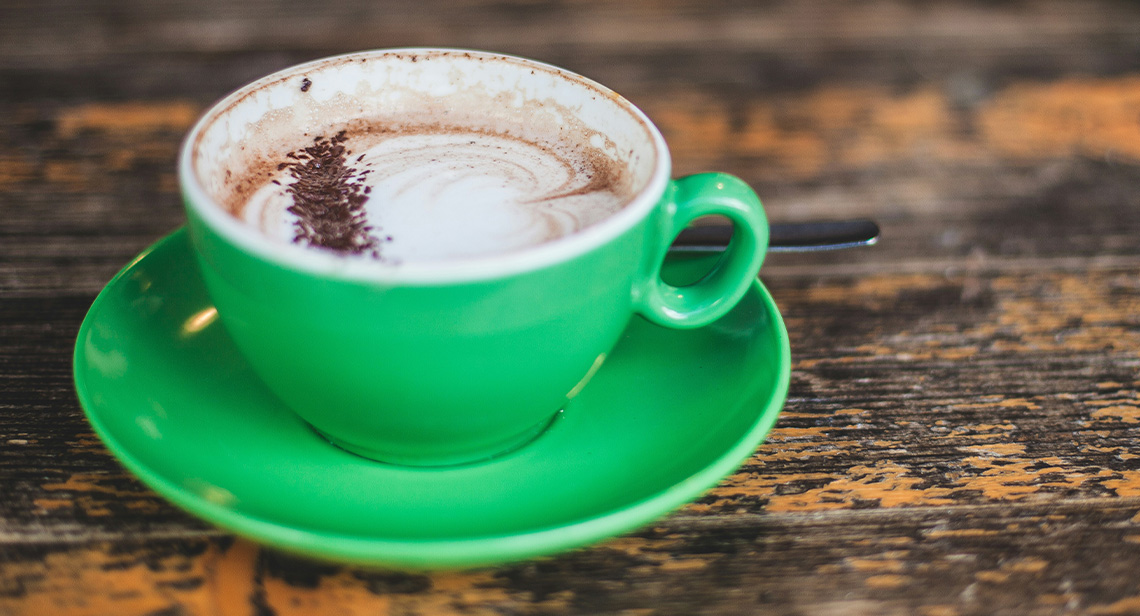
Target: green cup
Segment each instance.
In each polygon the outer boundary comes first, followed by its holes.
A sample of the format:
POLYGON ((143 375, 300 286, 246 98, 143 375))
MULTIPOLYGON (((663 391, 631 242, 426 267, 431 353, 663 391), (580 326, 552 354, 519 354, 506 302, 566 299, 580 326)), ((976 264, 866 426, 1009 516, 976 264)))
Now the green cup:
POLYGON ((761 204, 751 189, 734 176, 712 173, 670 180, 670 156, 661 134, 640 110, 605 87, 567 71, 530 60, 481 52, 440 49, 376 50, 320 60, 280 71, 236 91, 205 113, 187 137, 180 154, 179 175, 192 240, 206 286, 222 323, 256 374, 292 410, 338 446, 365 457, 401 465, 438 466, 472 463, 516 450, 540 435, 561 412, 573 413, 573 400, 603 363, 634 314, 666 327, 696 328, 722 317, 741 299, 758 272, 767 248, 768 230, 761 204), (239 219, 224 204, 244 180, 312 135, 376 117, 399 118, 404 115, 479 131, 550 130, 555 141, 564 125, 583 131, 627 173, 632 197, 619 211, 577 232, 527 248, 467 259, 396 263, 344 256, 271 238, 239 219), (727 217, 734 225, 734 237, 716 266, 696 284, 678 287, 662 280, 659 271, 673 238, 695 219, 712 214, 727 217))

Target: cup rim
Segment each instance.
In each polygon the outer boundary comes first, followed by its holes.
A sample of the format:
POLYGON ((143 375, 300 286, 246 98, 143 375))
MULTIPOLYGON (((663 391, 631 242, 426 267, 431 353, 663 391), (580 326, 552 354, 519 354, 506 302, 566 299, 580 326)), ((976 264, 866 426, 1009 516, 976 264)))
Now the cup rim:
POLYGON ((215 103, 199 118, 184 139, 179 151, 178 177, 184 203, 212 230, 229 243, 248 253, 290 269, 326 278, 351 281, 438 284, 494 279, 540 269, 570 260, 606 244, 636 225, 650 213, 664 193, 671 174, 671 161, 664 137, 644 112, 620 95, 603 85, 571 71, 546 63, 514 55, 466 49, 435 47, 406 47, 368 50, 326 57, 291 66, 256 80, 232 92, 215 103), (362 57, 372 58, 402 54, 467 55, 515 62, 529 68, 540 68, 566 80, 599 92, 618 104, 646 131, 654 148, 655 162, 649 180, 620 211, 577 232, 543 243, 508 252, 470 258, 393 264, 348 257, 271 240, 235 218, 209 195, 198 178, 193 164, 196 147, 205 129, 251 92, 323 66, 362 57))

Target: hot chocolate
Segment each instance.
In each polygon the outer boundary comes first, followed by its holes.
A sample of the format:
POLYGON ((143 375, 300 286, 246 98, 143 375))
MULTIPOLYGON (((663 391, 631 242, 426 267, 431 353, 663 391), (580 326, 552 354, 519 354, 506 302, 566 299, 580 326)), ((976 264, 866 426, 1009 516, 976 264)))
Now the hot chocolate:
POLYGON ((475 257, 521 249, 572 234, 617 212, 629 200, 628 187, 622 185, 623 169, 600 152, 592 152, 589 144, 561 144, 556 148, 510 135, 451 128, 389 130, 382 125, 338 131, 331 136, 318 135, 308 144, 282 156, 275 174, 263 176, 265 181, 242 202, 230 204, 233 213, 269 237, 347 254, 362 254, 393 263, 475 257))

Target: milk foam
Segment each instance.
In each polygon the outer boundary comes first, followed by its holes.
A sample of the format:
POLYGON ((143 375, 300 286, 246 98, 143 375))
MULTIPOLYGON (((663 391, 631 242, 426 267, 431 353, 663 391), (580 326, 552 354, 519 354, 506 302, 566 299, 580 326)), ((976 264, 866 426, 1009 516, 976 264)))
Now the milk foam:
MULTIPOLYGON (((372 235, 379 240, 381 259, 393 263, 461 259, 514 251, 566 236, 598 222, 620 210, 628 200, 615 165, 604 153, 590 150, 589 144, 553 148, 510 136, 458 129, 443 131, 411 131, 350 134, 344 145, 352 152, 346 157, 369 196, 364 207, 372 235)), ((287 189, 293 180, 287 169, 265 178, 265 184, 250 195, 238 216, 268 236, 287 243, 293 240, 296 216, 288 211, 294 199, 287 189)))

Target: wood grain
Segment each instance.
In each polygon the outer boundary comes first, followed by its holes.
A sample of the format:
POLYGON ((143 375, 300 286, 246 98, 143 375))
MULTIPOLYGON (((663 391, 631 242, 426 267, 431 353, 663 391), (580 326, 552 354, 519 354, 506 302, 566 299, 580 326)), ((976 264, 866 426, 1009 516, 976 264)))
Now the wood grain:
POLYGON ((833 0, 738 2, 396 0, 384 3, 199 2, 184 4, 18 0, 0 5, 0 397, 0 614, 553 614, 1140 614, 1140 451, 1140 65, 1140 7, 1133 2, 833 0), (762 274, 787 320, 794 360, 790 399, 770 439, 735 473, 691 505, 636 533, 557 557, 468 572, 410 573, 376 571, 312 561, 266 549, 208 526, 165 502, 122 469, 93 435, 75 399, 69 366, 74 335, 95 294, 132 256, 183 222, 173 165, 180 139, 199 113, 225 92, 275 69, 323 55, 373 47, 438 44, 495 49, 558 63, 611 85, 647 111, 668 137, 678 174, 713 169, 734 172, 756 186, 773 221, 871 216, 884 228, 880 246, 847 253, 769 256, 762 274))
POLYGON ((1139 500, 1129 499, 1108 504, 1074 501, 1047 509, 1023 506, 926 508, 895 514, 885 529, 883 517, 863 510, 817 516, 782 514, 694 520, 676 516, 662 524, 588 550, 491 570, 425 574, 360 570, 307 561, 227 538, 129 540, 87 543, 81 546, 36 545, 23 547, 6 565, 0 607, 19 613, 103 614, 107 613, 278 614, 609 614, 646 613, 663 614, 838 613, 842 614, 1055 613, 1129 614, 1139 602, 1130 566, 1140 532, 1139 500))

